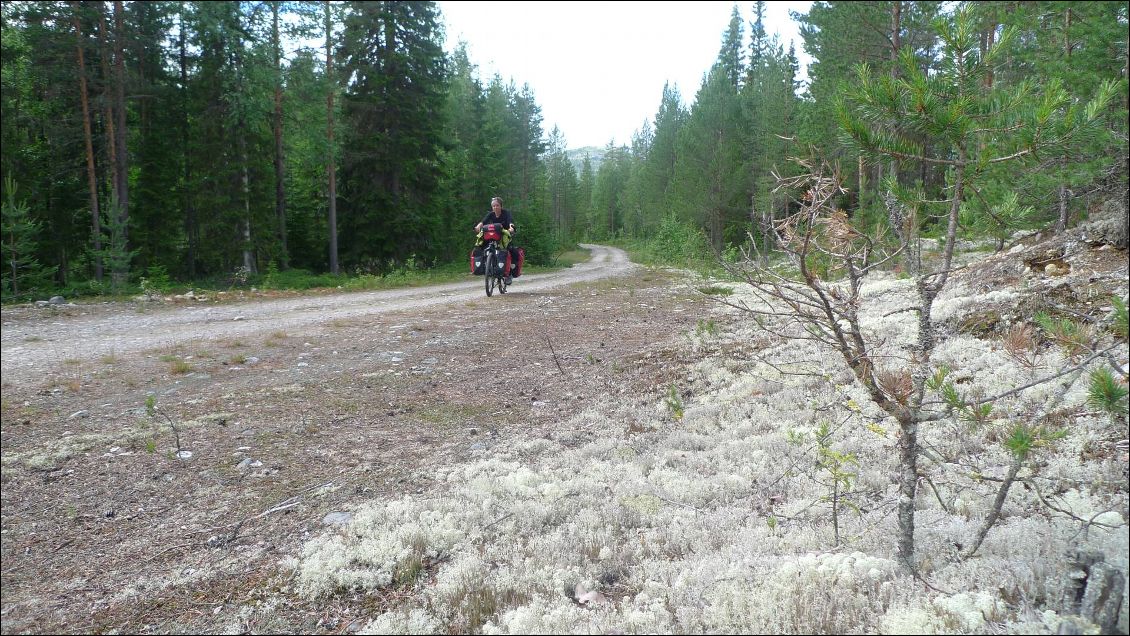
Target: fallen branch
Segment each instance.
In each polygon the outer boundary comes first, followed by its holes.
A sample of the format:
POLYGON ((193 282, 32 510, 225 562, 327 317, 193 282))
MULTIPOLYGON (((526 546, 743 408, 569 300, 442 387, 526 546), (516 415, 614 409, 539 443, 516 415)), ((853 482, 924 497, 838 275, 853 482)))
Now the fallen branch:
POLYGON ((230 542, 237 536, 239 528, 247 522, 255 520, 266 516, 272 513, 291 508, 301 503, 301 499, 304 495, 312 490, 326 487, 333 485, 334 481, 332 480, 323 484, 319 484, 308 487, 297 494, 263 511, 256 515, 225 525, 217 526, 200 530, 189 532, 188 535, 207 533, 234 527, 236 531, 232 532, 224 543, 230 542))

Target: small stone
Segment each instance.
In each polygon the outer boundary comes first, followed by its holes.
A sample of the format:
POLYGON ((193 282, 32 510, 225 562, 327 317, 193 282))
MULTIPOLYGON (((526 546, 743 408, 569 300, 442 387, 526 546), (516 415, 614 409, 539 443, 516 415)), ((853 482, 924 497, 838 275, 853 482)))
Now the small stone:
POLYGON ((1044 274, 1051 276, 1060 276, 1070 273, 1070 267, 1065 264, 1060 264, 1055 262, 1051 262, 1046 265, 1044 269, 1044 274))
POLYGON ((56 295, 50 298, 49 303, 55 305, 60 305, 66 302, 65 297, 56 295))
POLYGON ((252 458, 249 457, 244 459, 235 467, 239 470, 245 470, 249 468, 253 462, 252 458))
POLYGON ((324 516, 322 522, 326 525, 346 525, 352 521, 352 513, 346 512, 332 512, 324 516))

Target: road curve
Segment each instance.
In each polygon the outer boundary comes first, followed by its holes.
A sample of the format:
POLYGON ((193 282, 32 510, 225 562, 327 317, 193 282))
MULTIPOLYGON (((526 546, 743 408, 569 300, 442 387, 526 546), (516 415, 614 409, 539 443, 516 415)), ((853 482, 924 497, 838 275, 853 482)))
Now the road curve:
MULTIPOLYGON (((364 292, 349 292, 281 299, 255 300, 219 305, 157 305, 140 314, 131 305, 115 303, 83 307, 78 315, 42 316, 44 310, 25 306, 0 311, 0 368, 5 382, 21 382, 65 361, 93 359, 210 339, 243 337, 260 332, 287 331, 337 320, 485 298, 481 276, 463 282, 413 288, 364 292)), ((576 283, 623 275, 636 268, 622 250, 606 246, 581 244, 591 252, 591 260, 562 271, 522 276, 511 290, 515 296, 576 283)))

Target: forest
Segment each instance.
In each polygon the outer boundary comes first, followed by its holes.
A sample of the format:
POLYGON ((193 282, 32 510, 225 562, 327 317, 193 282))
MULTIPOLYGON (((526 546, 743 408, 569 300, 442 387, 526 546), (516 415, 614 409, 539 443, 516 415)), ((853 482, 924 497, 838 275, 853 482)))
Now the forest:
POLYGON ((916 217, 925 236, 944 231, 948 205, 960 206, 961 234, 1004 241, 1018 229, 1064 230, 1111 200, 1125 201, 1127 189, 1127 5, 1123 2, 814 2, 807 14, 795 14, 811 64, 802 84, 796 51, 765 31, 765 2, 756 2, 748 23, 735 5, 729 25, 719 25, 719 55, 694 96, 657 86, 658 107, 624 146, 609 144, 597 169, 587 159, 577 171, 568 159, 566 131, 544 129, 540 105, 523 78, 482 77, 463 43, 446 55, 443 15, 433 2, 118 2, 4 2, 2 44, 3 300, 135 290, 141 279, 230 285, 276 271, 356 277, 463 262, 472 226, 494 195, 518 212, 527 253, 538 264, 582 239, 631 245, 672 264, 751 247, 773 249, 768 228, 798 204, 776 186, 801 170, 791 158, 818 155, 835 165, 847 192, 836 201, 856 228, 869 232, 889 223, 891 196, 920 202, 916 217), (964 65, 990 68, 972 84, 939 82, 964 65))

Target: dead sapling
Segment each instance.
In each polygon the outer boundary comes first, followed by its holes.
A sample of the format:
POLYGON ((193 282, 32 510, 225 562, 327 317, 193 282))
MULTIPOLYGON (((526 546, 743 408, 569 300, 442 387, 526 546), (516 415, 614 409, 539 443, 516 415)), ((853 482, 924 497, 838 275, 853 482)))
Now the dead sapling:
POLYGON ((164 418, 169 425, 174 436, 176 447, 176 457, 182 459, 186 458, 185 452, 182 448, 179 431, 174 420, 166 413, 158 408, 155 395, 150 394, 146 399, 146 410, 147 414, 151 419, 155 420, 159 415, 164 418))

